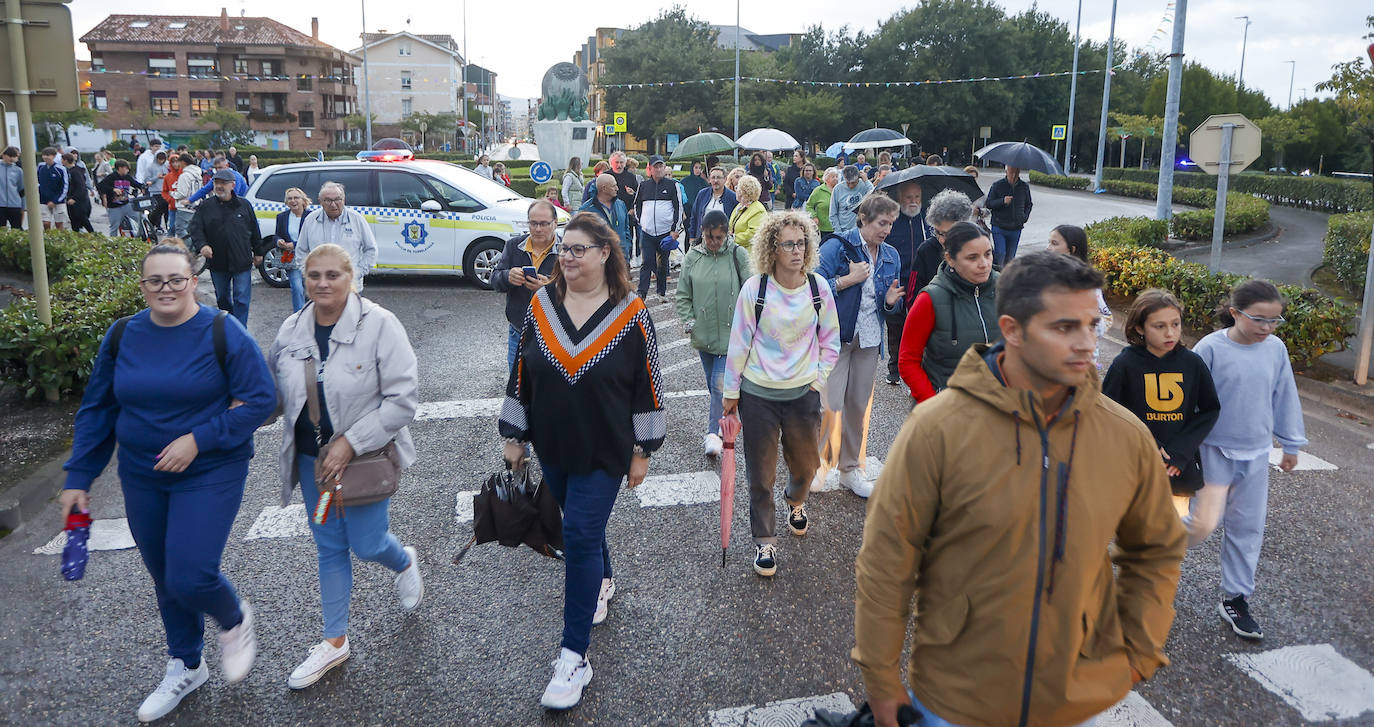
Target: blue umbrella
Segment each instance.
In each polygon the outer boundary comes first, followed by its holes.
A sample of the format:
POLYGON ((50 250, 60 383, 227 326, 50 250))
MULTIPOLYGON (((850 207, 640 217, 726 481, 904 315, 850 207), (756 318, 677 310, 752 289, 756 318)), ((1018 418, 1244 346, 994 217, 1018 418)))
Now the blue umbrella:
POLYGON ((996 142, 976 151, 974 155, 986 161, 998 162, 1006 166, 1063 176, 1065 172, 1050 154, 1039 148, 1026 142, 996 142))
POLYGON ((825 149, 824 153, 826 157, 837 158, 844 151, 844 142, 836 142, 825 149))

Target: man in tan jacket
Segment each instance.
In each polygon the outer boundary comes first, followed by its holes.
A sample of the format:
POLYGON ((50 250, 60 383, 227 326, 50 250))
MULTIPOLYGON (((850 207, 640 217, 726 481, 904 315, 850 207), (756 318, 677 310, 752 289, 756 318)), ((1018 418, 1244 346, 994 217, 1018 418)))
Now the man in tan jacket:
POLYGON ((1089 723, 1167 662, 1162 649, 1174 615, 1172 605, 1187 538, 1171 503, 1169 483, 1152 437, 1136 416, 1100 394, 1093 361, 1098 313, 1094 292, 1104 282, 1100 273, 1070 256, 1044 252, 1020 257, 1004 271, 996 292, 1002 343, 967 351, 944 392, 915 408, 895 441, 868 508, 863 545, 858 556, 854 660, 859 665, 879 727, 894 726, 896 709, 910 700, 901 678, 900 659, 915 594, 916 611, 909 669, 911 692, 927 727, 1064 727, 1089 723), (1115 576, 1107 545, 1114 540, 1118 549, 1115 576))

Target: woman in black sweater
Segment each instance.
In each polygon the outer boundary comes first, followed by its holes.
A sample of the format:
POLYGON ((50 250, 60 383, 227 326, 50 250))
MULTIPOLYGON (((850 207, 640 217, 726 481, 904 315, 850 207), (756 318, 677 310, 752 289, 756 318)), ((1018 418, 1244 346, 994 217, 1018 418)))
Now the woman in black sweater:
POLYGON ((1180 345, 1182 305, 1172 294, 1158 289, 1149 289, 1140 294, 1131 307, 1125 325, 1125 334, 1130 344, 1113 361, 1103 381, 1103 393, 1136 414, 1148 427, 1158 443, 1175 496, 1190 497, 1203 485, 1201 464, 1197 454, 1200 445, 1218 419, 1221 407, 1209 369, 1196 353, 1180 345))
POLYGON ((603 621, 615 590, 605 532, 623 478, 632 489, 645 479, 650 455, 662 445, 667 429, 656 337, 652 320, 641 299, 631 292, 627 267, 617 234, 595 213, 577 213, 565 228, 551 282, 538 290, 527 309, 499 423, 508 464, 522 461, 525 443, 533 443, 547 483, 562 506, 566 572, 562 648, 541 702, 548 709, 566 709, 576 705, 593 673, 586 656, 592 625, 603 621))

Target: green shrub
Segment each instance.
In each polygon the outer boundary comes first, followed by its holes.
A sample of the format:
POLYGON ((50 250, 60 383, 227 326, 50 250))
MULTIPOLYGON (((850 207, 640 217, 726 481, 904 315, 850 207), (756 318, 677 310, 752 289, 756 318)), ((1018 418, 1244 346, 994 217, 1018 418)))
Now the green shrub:
POLYGON ((1374 225, 1374 212, 1333 215, 1329 218, 1323 257, 1323 261, 1333 272, 1339 280, 1352 290, 1363 293, 1367 263, 1370 250, 1371 229, 1374 225))
MULTIPOLYGON (((1170 291, 1184 304, 1184 324, 1199 331, 1213 330, 1213 310, 1243 276, 1212 273, 1204 265, 1180 261, 1161 250, 1147 246, 1162 239, 1162 221, 1117 217, 1087 226, 1093 264, 1106 275, 1108 292, 1129 298, 1148 288, 1155 287, 1170 291)), ((1343 350, 1346 338, 1353 334, 1354 306, 1330 299, 1313 290, 1284 285, 1279 287, 1286 300, 1284 315, 1288 322, 1278 333, 1286 344, 1295 369, 1305 368, 1326 353, 1343 350)))
MULTIPOLYGON (((103 336, 115 319, 139 311, 144 303, 138 288, 139 266, 147 244, 132 238, 116 238, 64 231, 45 232, 51 298, 52 326, 44 325, 38 321, 36 299, 21 296, 0 312, 0 380, 15 384, 30 397, 40 396, 50 388, 64 393, 79 390, 88 379, 103 336)), ((31 263, 26 232, 0 228, 0 267, 30 273, 31 263)))
MULTIPOLYGON (((1177 187, 1173 188, 1173 202, 1202 208, 1197 210, 1175 212, 1170 222, 1170 233, 1174 238, 1192 241, 1211 238, 1216 200, 1215 190, 1177 187)), ((1231 236, 1259 229, 1269 222, 1270 203, 1251 194, 1236 192, 1228 192, 1224 235, 1231 236)), ((1157 184, 1137 181, 1103 180, 1103 188, 1113 194, 1144 199, 1155 199, 1157 195, 1157 184)))
POLYGON ((1086 190, 1092 182, 1089 178, 1047 174, 1031 170, 1029 174, 1029 182, 1035 185, 1061 189, 1086 190))
MULTIPOLYGON (((1275 204, 1332 212, 1344 212, 1374 209, 1374 193, 1367 181, 1322 177, 1306 177, 1270 175, 1259 173, 1243 173, 1232 177, 1229 184, 1230 191, 1254 194, 1275 204)), ((1157 185, 1158 170, 1104 168, 1103 173, 1104 179, 1126 180, 1157 185)), ((1215 190, 1217 177, 1203 172, 1176 172, 1174 176, 1175 192, 1181 187, 1215 190)))

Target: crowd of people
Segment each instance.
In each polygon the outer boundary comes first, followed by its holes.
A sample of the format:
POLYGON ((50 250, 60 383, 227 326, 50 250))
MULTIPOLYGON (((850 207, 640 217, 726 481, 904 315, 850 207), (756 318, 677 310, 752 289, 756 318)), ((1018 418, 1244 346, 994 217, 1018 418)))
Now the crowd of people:
MULTIPOLYGON (((702 164, 694 198, 683 193, 654 156, 642 181, 619 152, 590 183, 565 178, 557 196, 528 205, 528 233, 507 242, 491 284, 505 299, 508 374, 497 428, 511 469, 538 466, 562 510, 565 567, 563 635, 541 703, 550 710, 574 707, 592 678, 590 643, 617 590, 607 530, 619 489, 641 484, 668 434, 657 333, 647 303, 649 282, 667 303, 670 252, 685 247, 672 304, 701 364, 710 398, 700 448, 707 458, 731 457, 721 427, 736 416, 742 431, 755 574, 775 578, 781 564, 774 491, 779 450, 786 469, 783 522, 793 537, 809 532, 808 495, 832 469, 851 492, 870 501, 857 564, 854 657, 879 726, 895 725, 897 706, 910 703, 931 724, 1088 724, 1168 661, 1164 651, 1184 551, 1224 525, 1218 614, 1243 638, 1264 637, 1250 604, 1263 537, 1270 443, 1278 439, 1287 471, 1307 441, 1287 350, 1273 332, 1283 323, 1283 298, 1270 282, 1244 281, 1217 311, 1221 327, 1189 350, 1182 346, 1182 304, 1165 290, 1143 291, 1125 318, 1126 347, 1099 378, 1098 339, 1110 315, 1082 228, 1057 226, 1044 251, 1016 256, 1031 196, 1014 168, 980 201, 952 189, 928 195, 918 179, 873 191, 890 160, 827 169, 821 177, 801 153, 773 180, 770 155, 756 154, 743 171, 702 164), (885 357, 888 383, 909 387, 912 409, 875 484, 861 476, 875 386, 885 357), (899 665, 908 629, 915 628, 906 686, 899 665), (556 207, 575 206, 577 212, 560 231, 556 207), (637 290, 630 273, 634 255, 642 257, 637 290), (987 691, 985 684, 1017 684, 1019 690, 987 691)), ((154 583, 170 656, 163 680, 138 710, 142 721, 162 717, 207 679, 202 640, 205 614, 218 622, 225 681, 242 680, 255 661, 254 610, 218 568, 243 492, 257 427, 283 416, 279 455, 282 504, 301 487, 318 556, 323 635, 286 678, 290 689, 305 689, 347 659, 352 556, 392 570, 400 609, 415 610, 425 595, 418 554, 388 527, 389 492, 373 492, 366 472, 404 470, 417 456, 408 427, 418 407, 417 362, 404 328, 389 311, 360 295, 377 250, 369 229, 332 181, 317 191, 322 210, 308 215, 307 193, 289 189, 273 242, 293 254, 292 308, 265 357, 245 329, 250 291, 237 277, 261 250, 246 236, 238 174, 223 160, 188 228, 210 266, 221 311, 197 304, 187 243, 172 237, 150 249, 141 266, 146 310, 116 323, 104 338, 76 422, 62 511, 89 507, 88 489, 120 445, 119 475, 134 538, 154 583), (173 356, 195 376, 166 378, 163 364, 173 356)), ((119 159, 98 185, 109 199, 146 184, 119 159)))

